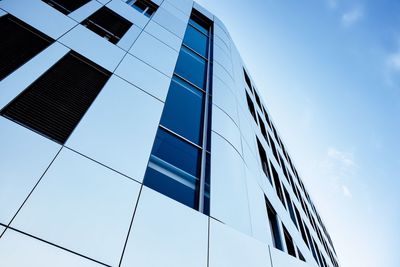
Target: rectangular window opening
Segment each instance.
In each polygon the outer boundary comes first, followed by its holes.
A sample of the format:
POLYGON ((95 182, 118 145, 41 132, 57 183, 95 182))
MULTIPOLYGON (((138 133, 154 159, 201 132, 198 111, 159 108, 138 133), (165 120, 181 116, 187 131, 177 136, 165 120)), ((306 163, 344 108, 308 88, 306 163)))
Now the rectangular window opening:
POLYGON ((295 248, 293 241, 293 240, 285 226, 283 226, 285 241, 288 254, 294 257, 296 257, 296 253, 295 248))
POLYGON ((91 1, 89 0, 45 0, 41 0, 46 3, 55 9, 64 14, 67 15, 81 7, 91 1))
POLYGON ((284 252, 281 236, 279 229, 279 223, 277 215, 275 211, 267 199, 266 196, 264 196, 267 209, 267 211, 272 238, 273 244, 274 247, 284 252))
POLYGON ((257 142, 257 144, 260 158, 262 166, 263 171, 265 175, 266 175, 270 183, 272 184, 271 176, 270 171, 270 169, 268 165, 268 159, 265 151, 262 145, 257 137, 256 136, 257 142))
POLYGON ((146 16, 150 18, 155 13, 158 8, 158 5, 149 0, 129 0, 126 2, 130 5, 135 9, 146 16))

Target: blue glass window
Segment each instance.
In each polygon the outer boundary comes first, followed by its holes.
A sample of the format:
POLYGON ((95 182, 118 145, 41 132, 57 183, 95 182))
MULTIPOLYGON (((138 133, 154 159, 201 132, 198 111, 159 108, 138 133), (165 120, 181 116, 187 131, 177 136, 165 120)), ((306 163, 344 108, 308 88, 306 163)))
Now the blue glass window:
POLYGON ((201 88, 205 89, 206 62, 204 59, 197 55, 193 52, 183 46, 180 51, 175 70, 175 73, 184 78, 188 80, 197 86, 201 88))
POLYGON ((177 77, 175 75, 171 83, 160 124, 195 143, 201 145, 202 140, 203 120, 203 109, 204 93, 177 77))
POLYGON ((184 38, 183 43, 201 55, 205 57, 207 57, 208 45, 208 36, 205 35, 190 25, 188 25, 184 38))
POLYGON ((167 163, 172 165, 187 173, 196 177, 199 177, 200 171, 200 162, 201 154, 198 148, 172 135, 172 134, 161 128, 159 128, 153 148, 152 155, 167 163))
POLYGON ((209 22, 207 22, 205 18, 201 18, 202 16, 202 15, 198 13, 192 15, 189 21, 189 23, 198 29, 203 33, 207 35, 208 35, 209 29, 209 22))

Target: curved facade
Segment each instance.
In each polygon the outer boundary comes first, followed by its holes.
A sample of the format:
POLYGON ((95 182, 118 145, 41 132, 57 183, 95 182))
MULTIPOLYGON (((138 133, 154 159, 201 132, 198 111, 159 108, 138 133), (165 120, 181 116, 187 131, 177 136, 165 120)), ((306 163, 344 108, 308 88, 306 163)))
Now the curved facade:
POLYGON ((76 0, 2 0, 0 4, 1 57, 0 80, 0 266, 107 266, 174 267, 305 266, 338 267, 338 261, 331 239, 269 115, 268 111, 225 26, 218 18, 196 3, 189 0, 76 0))

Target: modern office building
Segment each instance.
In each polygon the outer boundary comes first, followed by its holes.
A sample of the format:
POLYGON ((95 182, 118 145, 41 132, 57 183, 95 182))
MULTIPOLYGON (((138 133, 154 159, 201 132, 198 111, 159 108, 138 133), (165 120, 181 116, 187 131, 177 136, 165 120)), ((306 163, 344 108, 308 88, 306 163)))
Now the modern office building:
POLYGON ((150 267, 300 267, 304 266, 338 267, 338 260, 330 237, 306 189, 232 40, 225 26, 218 18, 196 3, 189 0, 2 0, 0 4, 0 244, 0 266, 121 266, 150 267))

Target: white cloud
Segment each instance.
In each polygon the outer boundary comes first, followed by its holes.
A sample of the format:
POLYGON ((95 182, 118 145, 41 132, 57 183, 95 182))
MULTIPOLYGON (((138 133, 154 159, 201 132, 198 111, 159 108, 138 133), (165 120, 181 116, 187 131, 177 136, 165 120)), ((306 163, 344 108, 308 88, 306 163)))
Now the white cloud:
POLYGON ((332 148, 329 148, 327 153, 328 157, 334 160, 336 160, 340 162, 342 166, 343 167, 347 169, 353 167, 357 166, 356 165, 354 161, 354 155, 352 154, 353 153, 340 151, 336 149, 331 147, 332 148))
POLYGON ((349 189, 346 185, 342 185, 342 189, 344 196, 351 198, 352 196, 352 195, 349 189))
POLYGON ((357 22, 361 20, 364 16, 364 12, 362 8, 360 7, 356 7, 342 14, 341 21, 344 26, 348 27, 353 25, 357 22))
POLYGON ((336 8, 338 4, 338 0, 327 0, 328 5, 331 9, 335 9, 336 8))
POLYGON ((400 51, 397 51, 397 52, 389 54, 387 58, 387 59, 386 63, 389 68, 390 69, 394 71, 400 72, 400 51))

